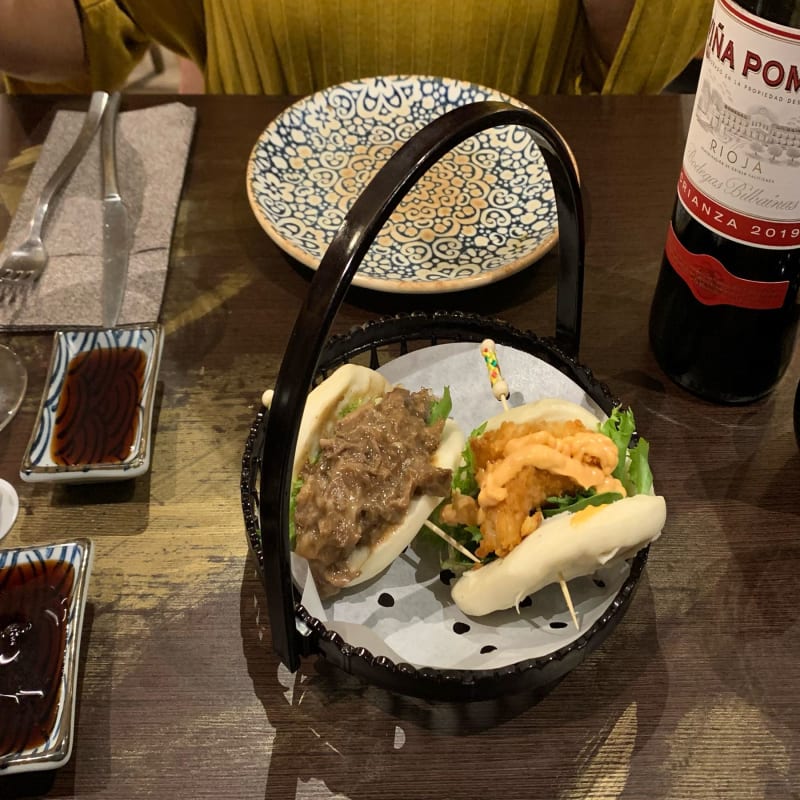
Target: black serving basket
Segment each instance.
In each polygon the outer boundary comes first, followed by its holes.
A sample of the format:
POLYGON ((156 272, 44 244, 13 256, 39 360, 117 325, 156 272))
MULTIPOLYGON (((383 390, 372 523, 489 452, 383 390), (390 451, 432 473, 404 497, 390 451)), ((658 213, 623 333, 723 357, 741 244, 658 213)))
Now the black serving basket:
POLYGON ((479 342, 486 338, 532 355, 562 372, 608 413, 617 401, 578 361, 583 284, 584 228, 580 187, 572 156, 559 133, 543 118, 531 110, 500 102, 480 102, 457 108, 427 125, 396 152, 359 196, 324 255, 297 318, 278 375, 270 408, 260 410, 251 428, 244 453, 241 482, 242 504, 248 539, 262 577, 267 598, 273 648, 290 671, 298 669, 302 656, 321 655, 346 671, 394 692, 436 700, 478 700, 551 685, 575 667, 606 638, 625 613, 646 562, 648 549, 641 550, 633 560, 628 575, 600 618, 575 640, 545 656, 487 670, 442 669, 399 663, 352 645, 304 609, 291 573, 288 518, 293 456, 306 396, 310 389, 340 365, 356 359, 376 369, 390 359, 422 346, 452 342, 479 342), (560 266, 557 287, 555 337, 542 338, 493 319, 455 312, 411 313, 370 322, 344 335, 329 337, 330 327, 356 271, 377 233, 408 190, 442 156, 471 135, 502 124, 527 127, 546 160, 555 192, 558 212, 560 266))

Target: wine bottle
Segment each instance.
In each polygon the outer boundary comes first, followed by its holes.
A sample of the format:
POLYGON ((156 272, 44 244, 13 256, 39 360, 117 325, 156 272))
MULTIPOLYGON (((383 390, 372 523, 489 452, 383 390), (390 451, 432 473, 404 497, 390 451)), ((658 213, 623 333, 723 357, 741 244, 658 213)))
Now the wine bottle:
POLYGON ((694 393, 717 403, 747 403, 767 395, 783 375, 793 351, 798 318, 797 296, 800 277, 800 0, 715 0, 670 226, 650 314, 650 341, 656 359, 669 378, 694 393))

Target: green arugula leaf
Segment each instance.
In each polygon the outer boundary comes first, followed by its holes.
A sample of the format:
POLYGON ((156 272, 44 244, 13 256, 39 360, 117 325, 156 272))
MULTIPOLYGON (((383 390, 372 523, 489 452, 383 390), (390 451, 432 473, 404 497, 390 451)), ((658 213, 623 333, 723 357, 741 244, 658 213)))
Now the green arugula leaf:
POLYGON ((464 539, 470 544, 478 544, 482 538, 482 533, 479 527, 474 525, 465 525, 460 527, 467 536, 461 537, 460 538, 464 539))
POLYGON ((546 497, 546 504, 548 505, 543 508, 543 512, 548 516, 558 513, 582 499, 591 497, 596 495, 596 490, 592 488, 580 490, 573 495, 553 496, 546 497))
MULTIPOLYGON (((475 567, 475 562, 469 559, 461 553, 448 545, 446 549, 447 555, 440 559, 440 569, 444 570, 448 569, 459 575, 466 571, 475 567)), ((487 564, 496 559, 494 553, 481 560, 481 564, 487 564)))
POLYGON ((542 509, 543 517, 548 518, 563 512, 575 513, 589 506, 595 506, 609 504, 618 500, 622 499, 622 495, 615 492, 605 492, 597 494, 594 489, 589 489, 572 496, 548 497, 547 501, 552 507, 542 509))
POLYGON ((449 387, 445 385, 441 399, 434 401, 431 406, 426 421, 426 425, 430 426, 441 420, 447 419, 452 411, 452 402, 449 387))
MULTIPOLYGON (((440 528, 458 542, 462 546, 474 553, 483 536, 478 526, 466 525, 450 525, 443 522, 440 515, 441 509, 449 501, 445 500, 435 509, 430 519, 440 528)), ((440 546, 444 545, 440 559, 440 568, 444 569, 448 568, 458 572, 470 567, 474 566, 474 562, 450 545, 445 545, 435 532, 424 525, 419 534, 440 546)))

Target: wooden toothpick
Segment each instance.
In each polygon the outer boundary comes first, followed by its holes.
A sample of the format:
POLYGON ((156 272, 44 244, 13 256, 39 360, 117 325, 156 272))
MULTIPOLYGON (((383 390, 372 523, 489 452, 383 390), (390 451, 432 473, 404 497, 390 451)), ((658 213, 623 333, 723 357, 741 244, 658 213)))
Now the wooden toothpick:
POLYGON ((567 584, 560 572, 558 577, 563 596, 566 602, 573 622, 577 631, 580 631, 580 627, 577 618, 575 610, 567 584))

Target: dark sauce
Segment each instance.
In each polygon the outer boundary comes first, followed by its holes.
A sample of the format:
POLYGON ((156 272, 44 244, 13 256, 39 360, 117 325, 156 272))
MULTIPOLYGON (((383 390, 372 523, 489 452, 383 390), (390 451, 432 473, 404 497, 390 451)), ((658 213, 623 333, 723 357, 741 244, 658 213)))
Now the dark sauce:
POLYGON ((99 348, 73 357, 69 364, 56 415, 54 434, 51 447, 51 456, 56 464, 68 466, 120 462, 129 457, 136 436, 138 423, 138 410, 141 400, 146 360, 145 352, 135 347, 99 348))
POLYGON ((0 757, 40 746, 49 738, 57 716, 64 659, 69 604, 76 571, 71 564, 59 561, 25 562, 0 569, 0 757))

